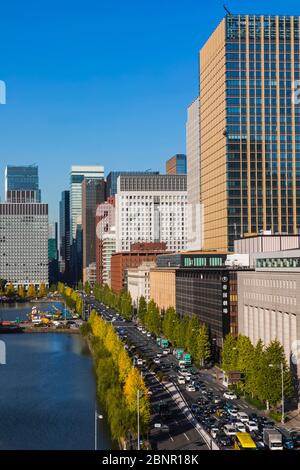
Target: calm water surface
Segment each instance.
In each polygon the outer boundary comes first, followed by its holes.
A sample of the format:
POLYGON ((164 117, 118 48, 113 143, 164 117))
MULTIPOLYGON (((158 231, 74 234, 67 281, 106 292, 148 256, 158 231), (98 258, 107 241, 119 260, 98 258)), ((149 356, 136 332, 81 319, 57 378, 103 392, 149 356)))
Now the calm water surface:
MULTIPOLYGON (((95 383, 92 360, 90 356, 85 342, 80 335, 52 333, 20 334, 0 335, 0 339, 6 342, 6 365, 0 365, 0 449, 94 449, 94 435, 95 383)), ((31 310, 31 305, 23 305, 17 308, 0 306, 0 318, 13 320, 16 316, 23 317, 31 310)), ((106 420, 99 421, 98 434, 98 449, 109 449, 113 448, 106 420)), ((102 408, 97 408, 100 413, 102 408)))

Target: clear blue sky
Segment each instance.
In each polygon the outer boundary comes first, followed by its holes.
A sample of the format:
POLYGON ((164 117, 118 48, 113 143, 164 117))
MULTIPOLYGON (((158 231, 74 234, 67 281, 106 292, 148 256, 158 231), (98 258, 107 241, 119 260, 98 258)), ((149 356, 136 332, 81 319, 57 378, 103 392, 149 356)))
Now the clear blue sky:
MULTIPOLYGON (((198 93, 198 50, 224 16, 223 1, 213 0, 206 2, 198 0, 87 0, 83 1, 55 0, 10 0, 1 4, 0 25, 0 79, 7 83, 7 104, 0 107, 0 184, 2 196, 5 164, 39 164, 43 200, 50 204, 51 219, 57 219, 60 192, 68 188, 70 164, 104 164, 106 175, 110 170, 149 169, 164 170, 165 160, 173 154, 185 152, 185 132, 186 108, 198 93)), ((226 3, 232 13, 281 14, 300 14, 300 0, 246 1, 228 1, 226 3)))

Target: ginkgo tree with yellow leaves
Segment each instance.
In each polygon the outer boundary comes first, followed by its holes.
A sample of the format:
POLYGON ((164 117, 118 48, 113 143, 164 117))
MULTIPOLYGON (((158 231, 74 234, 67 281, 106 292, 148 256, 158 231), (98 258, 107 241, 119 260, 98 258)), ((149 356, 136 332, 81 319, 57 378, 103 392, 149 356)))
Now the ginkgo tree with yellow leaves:
POLYGON ((93 349, 97 382, 97 389, 99 397, 108 415, 113 438, 119 440, 123 440, 128 436, 137 434, 137 398, 139 392, 139 407, 141 431, 146 434, 150 420, 150 406, 148 390, 144 381, 138 370, 134 367, 130 358, 122 342, 118 336, 112 325, 108 323, 103 319, 93 310, 91 313, 89 320, 91 334, 91 344, 93 349))

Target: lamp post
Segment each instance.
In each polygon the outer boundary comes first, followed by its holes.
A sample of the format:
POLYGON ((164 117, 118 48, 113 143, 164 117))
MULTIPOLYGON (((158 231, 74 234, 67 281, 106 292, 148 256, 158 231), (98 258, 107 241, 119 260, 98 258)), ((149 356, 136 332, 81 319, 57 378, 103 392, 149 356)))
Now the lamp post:
POLYGON ((281 371, 281 385, 282 403, 282 413, 281 422, 283 425, 285 421, 285 417, 284 398, 284 363, 282 362, 279 364, 269 364, 269 367, 280 367, 281 371))
POLYGON ((98 443, 98 419, 101 420, 103 419, 103 415, 99 414, 98 414, 97 410, 97 406, 95 403, 95 417, 94 415, 95 422, 94 420, 95 428, 95 433, 94 431, 95 437, 95 451, 97 451, 98 443))

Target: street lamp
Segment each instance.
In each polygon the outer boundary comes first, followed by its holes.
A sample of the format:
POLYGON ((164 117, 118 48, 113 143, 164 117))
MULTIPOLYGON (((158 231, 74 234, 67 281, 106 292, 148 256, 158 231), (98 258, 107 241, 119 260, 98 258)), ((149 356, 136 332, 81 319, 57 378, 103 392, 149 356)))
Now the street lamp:
POLYGON ((280 367, 281 371, 281 379, 282 397, 282 413, 281 422, 283 425, 285 421, 285 417, 284 400, 284 364, 282 361, 281 364, 269 364, 269 367, 280 367))
POLYGON ((97 451, 98 437, 98 419, 101 420, 103 419, 103 415, 99 414, 98 414, 97 410, 97 406, 95 404, 95 417, 94 415, 95 421, 95 451, 97 451))
POLYGON ((138 450, 140 450, 140 399, 143 395, 138 388, 137 393, 137 438, 138 450))

